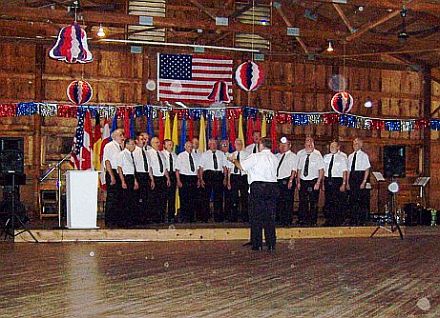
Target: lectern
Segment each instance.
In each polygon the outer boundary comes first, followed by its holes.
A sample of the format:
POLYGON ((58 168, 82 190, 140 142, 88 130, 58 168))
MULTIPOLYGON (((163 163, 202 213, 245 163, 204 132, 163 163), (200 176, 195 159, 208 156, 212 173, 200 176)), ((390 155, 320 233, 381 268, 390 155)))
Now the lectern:
POLYGON ((97 228, 97 213, 98 191, 98 171, 89 171, 73 170, 67 172, 66 183, 67 216, 67 228, 72 229, 88 229, 97 228))

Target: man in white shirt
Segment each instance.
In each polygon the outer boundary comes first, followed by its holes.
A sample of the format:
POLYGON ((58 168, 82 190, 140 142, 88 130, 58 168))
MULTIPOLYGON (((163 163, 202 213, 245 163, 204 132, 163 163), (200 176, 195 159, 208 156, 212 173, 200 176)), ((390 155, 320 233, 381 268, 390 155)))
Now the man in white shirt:
POLYGON ((252 137, 253 139, 253 143, 247 146, 245 150, 250 154, 259 152, 259 145, 261 142, 261 132, 259 131, 253 131, 252 137))
POLYGON ((168 171, 169 167, 166 158, 160 150, 160 141, 158 137, 152 137, 151 144, 152 148, 146 152, 149 157, 153 174, 154 184, 154 188, 151 192, 151 196, 149 196, 149 201, 151 205, 151 210, 154 214, 153 221, 158 222, 165 222, 166 210, 166 197, 167 189, 170 185, 170 181, 168 171))
POLYGON ((201 206, 200 197, 200 191, 197 190, 200 186, 200 181, 198 178, 198 168, 200 165, 198 157, 193 152, 191 141, 187 141, 184 146, 185 150, 177 156, 176 165, 176 182, 179 189, 181 207, 180 205, 180 220, 183 222, 195 222, 195 211, 197 210, 197 206, 201 206))
POLYGON ((204 203, 201 205, 205 212, 202 212, 202 221, 208 221, 209 217, 211 192, 213 193, 214 199, 214 222, 224 222, 223 203, 223 186, 226 182, 227 173, 226 166, 227 165, 225 156, 222 151, 217 150, 218 147, 216 139, 210 139, 208 143, 209 150, 205 152, 201 155, 200 161, 199 176, 201 180, 201 185, 204 190, 204 203))
POLYGON ((299 193, 299 200, 298 223, 301 226, 317 226, 317 204, 319 197, 319 192, 324 176, 324 163, 322 155, 314 147, 314 142, 313 138, 306 138, 304 152, 299 158, 297 178, 297 186, 299 193))
POLYGON ((176 188, 176 176, 175 172, 176 162, 177 156, 174 151, 174 145, 173 141, 169 139, 165 139, 163 143, 164 145, 164 150, 162 151, 167 161, 167 164, 169 168, 169 172, 170 186, 167 190, 166 198, 167 210, 167 222, 172 224, 175 220, 175 216, 176 212, 175 210, 176 188))
MULTIPOLYGON (((228 187, 230 190, 230 212, 226 210, 230 215, 230 220, 233 222, 240 221, 244 222, 248 222, 249 218, 248 213, 248 194, 249 186, 247 180, 247 176, 246 172, 241 170, 231 163, 228 167, 228 187)), ((244 144, 241 139, 236 139, 234 144, 236 151, 231 154, 228 158, 231 157, 235 158, 239 161, 244 160, 250 155, 243 148, 244 144)))
POLYGON ((353 139, 353 148, 354 152, 349 155, 348 160, 348 179, 347 190, 349 190, 349 202, 351 210, 351 225, 364 225, 367 217, 369 204, 369 190, 365 188, 369 178, 370 169, 371 167, 368 155, 362 150, 363 142, 360 138, 353 139))
POLYGON ((111 227, 122 225, 122 221, 120 216, 122 204, 121 183, 118 177, 117 168, 118 160, 117 162, 118 155, 123 149, 124 136, 122 129, 117 129, 111 134, 112 141, 106 144, 103 150, 103 160, 102 164, 105 168, 105 176, 107 191, 105 209, 105 222, 106 226, 111 227))
POLYGON ((277 221, 283 226, 290 226, 292 221, 293 213, 293 207, 295 184, 296 184, 295 180, 296 176, 298 161, 296 154, 291 151, 291 142, 285 137, 281 137, 279 147, 280 152, 278 156, 279 161, 277 169, 277 177, 279 189, 279 195, 277 203, 277 221))
POLYGON ((340 146, 337 141, 333 141, 330 145, 330 152, 324 156, 325 170, 324 191, 325 189, 325 203, 326 219, 325 226, 340 226, 344 220, 345 196, 346 186, 348 178, 347 155, 340 151, 340 146))
POLYGON ((136 172, 135 159, 133 153, 136 146, 134 139, 128 138, 124 140, 124 150, 118 154, 118 167, 117 169, 119 177, 121 181, 123 204, 122 211, 123 209, 123 224, 126 226, 131 226, 137 224, 137 212, 139 200, 139 184, 136 178, 136 172))
POLYGON ((136 178, 139 184, 139 200, 137 210, 137 224, 144 224, 148 223, 147 206, 148 198, 148 194, 150 191, 152 185, 154 185, 154 181, 152 172, 147 153, 146 148, 144 133, 140 133, 137 137, 136 142, 136 146, 133 152, 134 157, 135 161, 136 173, 136 178))
POLYGON ((151 149, 152 147, 150 145, 150 135, 147 133, 145 132, 143 132, 139 135, 142 136, 143 141, 145 150, 147 151, 151 149))
POLYGON ((253 250, 262 250, 262 233, 264 228, 266 244, 269 251, 274 251, 276 242, 275 216, 276 212, 276 203, 279 191, 277 183, 276 171, 278 164, 278 160, 275 155, 271 152, 272 142, 270 138, 263 138, 259 146, 259 152, 251 155, 245 159, 240 161, 232 157, 232 161, 236 167, 243 170, 247 173, 250 186, 249 203, 249 217, 251 229, 251 244, 253 250))

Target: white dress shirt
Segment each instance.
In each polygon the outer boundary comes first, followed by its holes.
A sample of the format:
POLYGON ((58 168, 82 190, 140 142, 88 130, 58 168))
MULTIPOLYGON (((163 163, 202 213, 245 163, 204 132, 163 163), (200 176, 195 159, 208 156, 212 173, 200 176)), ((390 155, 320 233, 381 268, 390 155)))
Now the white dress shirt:
POLYGON ((265 149, 259 153, 251 154, 245 159, 240 161, 240 163, 244 171, 246 171, 248 176, 248 183, 250 184, 255 181, 270 182, 277 182, 276 171, 278 164, 278 160, 274 154, 268 149, 265 149))
POLYGON ((319 177, 319 171, 320 169, 324 169, 324 162, 321 153, 317 150, 316 149, 310 153, 308 171, 308 175, 304 177, 304 170, 307 157, 308 154, 302 155, 299 158, 298 166, 298 170, 300 174, 300 179, 305 180, 311 180, 315 179, 319 177))
POLYGON ((213 156, 214 152, 210 150, 208 150, 201 155, 200 162, 200 167, 202 167, 204 171, 210 170, 213 171, 218 171, 223 172, 223 168, 228 165, 227 164, 226 158, 223 152, 218 150, 216 151, 215 152, 217 159, 217 169, 214 168, 214 163, 213 156))
POLYGON ((187 151, 183 151, 185 152, 180 153, 177 157, 175 169, 179 171, 180 174, 186 175, 193 176, 197 175, 198 169, 200 165, 198 156, 194 153, 191 153, 194 163, 194 171, 191 170, 191 166, 189 157, 189 153, 187 151))
POLYGON ((153 172, 154 177, 161 177, 165 175, 165 171, 169 169, 168 165, 167 164, 168 162, 165 157, 161 151, 157 151, 153 148, 152 148, 147 151, 147 153, 149 157, 149 163, 151 163, 151 167, 153 172), (164 171, 160 172, 160 165, 158 157, 158 153, 161 158, 161 159, 163 166, 163 170, 164 171))
POLYGON ((282 179, 290 177, 292 171, 297 171, 298 161, 297 155, 290 150, 288 150, 283 154, 279 153, 277 157, 278 157, 279 163, 277 167, 277 171, 278 173, 277 177, 278 179, 282 179), (283 158, 284 155, 284 160, 283 158))
MULTIPOLYGON (((358 150, 357 152, 355 166, 355 171, 364 171, 370 168, 371 167, 369 159, 369 156, 364 152, 362 150, 358 150)), ((348 171, 352 170, 351 169, 353 159, 355 151, 348 156, 348 171)))
POLYGON ((348 171, 347 162, 347 156, 344 152, 339 151, 334 154, 333 153, 329 153, 324 156, 325 170, 325 177, 328 177, 329 168, 332 157, 335 159, 333 159, 332 174, 331 172, 332 177, 336 177, 340 178, 343 177, 344 171, 348 171))
POLYGON ((251 143, 253 144, 249 144, 251 145, 246 146, 245 151, 249 153, 250 154, 254 153, 254 148, 256 148, 255 151, 255 153, 258 153, 259 151, 259 144, 251 143))
MULTIPOLYGON (((250 154, 246 151, 241 149, 239 159, 238 156, 238 151, 233 152, 231 155, 231 157, 235 158, 240 160, 240 162, 246 159, 250 154)), ((229 160, 229 165, 228 167, 230 171, 231 174, 238 175, 246 175, 246 172, 241 170, 237 168, 235 170, 235 165, 231 162, 229 160)))
POLYGON ((135 171, 134 160, 132 157, 132 153, 127 149, 122 150, 118 155, 118 167, 121 167, 122 171, 124 175, 134 175, 135 171))
POLYGON ((164 149, 162 152, 165 157, 167 161, 168 166, 168 170, 170 173, 174 173, 176 169, 176 165, 177 155, 173 152, 170 153, 169 151, 164 149), (173 171, 169 170, 171 169, 170 160, 170 154, 171 154, 173 161, 173 171))
POLYGON ((147 153, 143 148, 136 146, 135 150, 133 152, 135 163, 136 171, 140 173, 146 173, 149 171, 145 171, 144 160, 144 158, 142 153, 144 151, 147 162, 148 168, 150 165, 149 159, 147 153))
POLYGON ((108 143, 104 146, 103 153, 103 161, 102 163, 105 168, 105 162, 108 160, 110 162, 112 169, 117 169, 118 164, 118 160, 117 158, 119 153, 122 151, 120 146, 116 141, 112 140, 112 141, 108 143))
MULTIPOLYGON (((301 149, 301 150, 297 152, 297 154, 298 158, 303 156, 306 155, 307 155, 307 153, 305 149, 301 149)), ((316 152, 320 154, 321 156, 321 152, 319 150, 315 149, 314 148, 314 152, 316 152)))

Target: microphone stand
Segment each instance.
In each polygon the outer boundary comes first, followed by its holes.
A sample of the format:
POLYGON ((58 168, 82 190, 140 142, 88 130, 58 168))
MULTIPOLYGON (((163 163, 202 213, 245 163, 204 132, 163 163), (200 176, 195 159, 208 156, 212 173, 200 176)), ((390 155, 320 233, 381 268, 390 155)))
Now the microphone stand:
POLYGON ((62 229, 61 220, 61 212, 62 206, 61 197, 62 193, 61 188, 62 184, 61 177, 61 166, 63 162, 70 158, 71 154, 69 153, 59 161, 50 169, 39 179, 40 183, 47 179, 50 174, 56 169, 57 171, 57 182, 56 184, 57 198, 58 212, 57 210, 58 218, 58 227, 62 229))

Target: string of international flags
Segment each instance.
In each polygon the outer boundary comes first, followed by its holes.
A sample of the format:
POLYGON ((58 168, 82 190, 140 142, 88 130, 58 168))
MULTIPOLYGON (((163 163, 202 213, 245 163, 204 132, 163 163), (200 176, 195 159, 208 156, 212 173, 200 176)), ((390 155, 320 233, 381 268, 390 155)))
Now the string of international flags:
POLYGON ((77 118, 80 112, 88 110, 93 118, 99 117, 105 119, 115 118, 120 119, 146 117, 147 121, 147 131, 153 129, 153 121, 164 119, 167 113, 170 117, 176 116, 180 120, 199 121, 203 116, 207 122, 223 119, 239 119, 241 114, 243 120, 262 120, 269 124, 275 120, 277 124, 290 124, 296 126, 328 124, 336 124, 351 128, 373 130, 398 131, 411 131, 428 127, 436 131, 440 131, 440 119, 412 118, 408 119, 390 118, 377 118, 352 114, 341 114, 333 112, 299 112, 277 111, 246 106, 242 107, 216 107, 190 108, 182 109, 159 105, 114 106, 110 105, 83 105, 79 106, 68 104, 29 102, 0 104, 0 117, 13 117, 39 115, 43 117, 54 117, 77 118))

